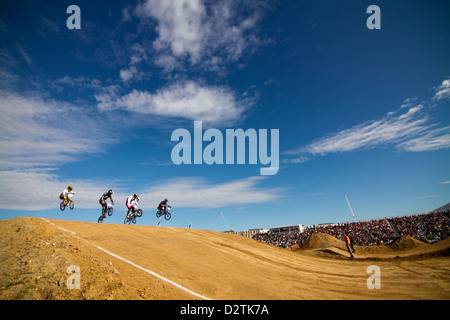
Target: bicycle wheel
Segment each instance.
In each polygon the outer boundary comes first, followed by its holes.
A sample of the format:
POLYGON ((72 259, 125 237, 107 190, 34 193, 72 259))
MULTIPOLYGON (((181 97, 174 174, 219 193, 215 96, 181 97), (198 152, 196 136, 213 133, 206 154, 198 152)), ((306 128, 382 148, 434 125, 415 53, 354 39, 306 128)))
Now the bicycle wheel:
POLYGON ((127 218, 125 218, 124 223, 124 224, 128 224, 128 226, 131 222, 131 219, 127 218))
POLYGON ((74 203, 71 199, 69 202, 69 207, 72 211, 74 208, 74 203))
POLYGON ((100 216, 98 220, 98 223, 102 223, 103 221, 103 216, 100 216))
POLYGON ((165 219, 168 220, 170 220, 171 216, 171 215, 168 211, 165 215, 165 219))
POLYGON ((137 217, 141 217, 143 213, 142 209, 137 209, 135 213, 136 218, 137 217))
POLYGON ((66 204, 65 206, 64 202, 65 201, 61 202, 60 206, 60 210, 63 211, 65 210, 66 204))
POLYGON ((157 219, 158 218, 161 217, 160 211, 157 211, 156 214, 157 219))
POLYGON ((109 215, 110 217, 113 213, 113 208, 111 207, 110 206, 107 210, 108 217, 109 215))
POLYGON ((135 224, 136 224, 136 217, 133 217, 131 220, 132 223, 135 224))

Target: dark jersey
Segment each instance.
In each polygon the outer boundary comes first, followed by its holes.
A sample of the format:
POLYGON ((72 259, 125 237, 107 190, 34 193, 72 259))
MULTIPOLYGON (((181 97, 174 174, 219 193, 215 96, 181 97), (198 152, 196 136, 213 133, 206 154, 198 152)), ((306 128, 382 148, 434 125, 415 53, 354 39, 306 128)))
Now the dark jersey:
POLYGON ((108 198, 112 200, 111 201, 113 204, 114 202, 112 198, 112 195, 108 192, 107 192, 103 194, 100 199, 100 202, 105 202, 108 198))
POLYGON ((159 210, 160 210, 164 209, 167 205, 167 203, 163 201, 161 202, 160 203, 157 208, 159 210))

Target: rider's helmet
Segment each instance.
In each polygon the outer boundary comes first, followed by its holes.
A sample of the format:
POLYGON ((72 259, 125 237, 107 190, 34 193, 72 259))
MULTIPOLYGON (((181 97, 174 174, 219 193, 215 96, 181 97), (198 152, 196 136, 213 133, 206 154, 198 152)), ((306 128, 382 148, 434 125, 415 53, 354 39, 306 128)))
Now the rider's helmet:
POLYGON ((163 202, 166 203, 168 202, 168 199, 164 199, 163 202))
POLYGON ((112 195, 114 192, 111 188, 108 192, 108 193, 112 195))
POLYGON ((69 191, 73 190, 74 187, 71 185, 70 184, 67 188, 68 192, 69 191))

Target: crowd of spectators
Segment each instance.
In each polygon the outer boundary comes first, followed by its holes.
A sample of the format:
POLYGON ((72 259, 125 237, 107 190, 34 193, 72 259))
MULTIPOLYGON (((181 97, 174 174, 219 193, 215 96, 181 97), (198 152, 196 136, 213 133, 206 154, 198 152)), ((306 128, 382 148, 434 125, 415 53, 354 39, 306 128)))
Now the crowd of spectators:
POLYGON ((423 214, 411 216, 399 217, 391 218, 391 220, 395 225, 401 235, 408 235, 423 242, 428 243, 440 241, 449 237, 449 217, 450 211, 446 212, 438 212, 430 214, 423 214))
POLYGON ((270 232, 270 231, 266 233, 260 233, 253 235, 253 239, 266 243, 284 248, 292 246, 300 242, 300 238, 303 234, 299 232, 287 233, 281 233, 275 234, 270 232))
POLYGON ((307 227, 301 232, 281 233, 275 234, 271 232, 254 234, 253 239, 273 245, 281 247, 290 247, 297 244, 301 245, 314 234, 323 233, 330 235, 338 239, 343 240, 343 232, 353 237, 355 245, 364 246, 386 245, 392 242, 396 237, 396 230, 401 235, 408 235, 426 243, 431 243, 443 240, 449 237, 449 219, 450 211, 399 217, 349 223, 322 225, 307 227))
POLYGON ((379 220, 374 220, 351 223, 345 225, 345 231, 351 235, 355 240, 355 244, 362 246, 384 245, 392 242, 395 238, 395 234, 386 218, 379 220))

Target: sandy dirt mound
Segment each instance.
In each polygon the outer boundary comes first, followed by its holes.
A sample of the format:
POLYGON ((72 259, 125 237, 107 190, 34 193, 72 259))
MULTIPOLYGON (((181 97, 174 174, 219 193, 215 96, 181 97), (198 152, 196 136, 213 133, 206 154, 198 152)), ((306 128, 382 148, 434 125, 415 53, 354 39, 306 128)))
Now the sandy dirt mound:
POLYGON ((394 250, 408 250, 423 246, 427 246, 427 244, 412 237, 410 236, 404 235, 402 236, 397 238, 390 244, 388 245, 394 250))
POLYGON ((302 244, 300 248, 303 249, 321 249, 325 248, 334 247, 345 250, 347 250, 344 242, 330 235, 322 233, 318 234, 314 234, 307 240, 302 244))
MULTIPOLYGON (((200 299, 191 294, 137 267, 143 268, 203 296, 213 299, 259 300, 338 299, 450 299, 450 258, 446 256, 424 256, 420 259, 410 260, 397 259, 369 261, 362 259, 331 259, 308 255, 300 250, 295 252, 265 244, 249 238, 205 230, 93 223, 33 218, 18 218, 0 222, 0 299, 200 299), (381 273, 381 290, 371 290, 367 287, 368 267, 374 264, 380 267, 381 273), (78 265, 81 272, 80 289, 69 289, 67 268, 72 265, 78 265), (116 256, 111 256, 98 248, 100 247, 116 256), (125 262, 117 257, 131 261, 133 265, 125 262)), ((330 248, 340 250, 341 245, 337 239, 330 248)), ((329 245, 332 240, 323 236, 329 245)))
MULTIPOLYGON (((355 250, 355 259, 368 259, 372 258, 379 259, 390 259, 394 258, 415 259, 426 256, 440 256, 445 257, 450 255, 450 239, 449 239, 430 245, 406 235, 404 235, 394 240, 391 244, 384 246, 354 246, 355 250)), ((344 242, 335 238, 327 234, 314 234, 303 244, 300 247, 296 252, 302 252, 306 254, 323 257, 340 258, 350 258, 350 255, 344 242)))

